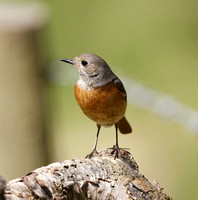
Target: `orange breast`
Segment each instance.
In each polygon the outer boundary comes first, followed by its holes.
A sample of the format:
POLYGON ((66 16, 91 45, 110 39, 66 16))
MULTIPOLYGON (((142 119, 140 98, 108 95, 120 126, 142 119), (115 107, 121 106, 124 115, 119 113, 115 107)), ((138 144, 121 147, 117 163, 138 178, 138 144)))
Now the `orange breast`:
POLYGON ((112 82, 109 83, 104 86, 90 90, 87 90, 83 88, 78 86, 78 81, 75 86, 74 91, 75 97, 78 103, 85 115, 94 121, 98 124, 103 125, 111 125, 117 122, 124 116, 126 108, 125 94, 120 91, 112 82))

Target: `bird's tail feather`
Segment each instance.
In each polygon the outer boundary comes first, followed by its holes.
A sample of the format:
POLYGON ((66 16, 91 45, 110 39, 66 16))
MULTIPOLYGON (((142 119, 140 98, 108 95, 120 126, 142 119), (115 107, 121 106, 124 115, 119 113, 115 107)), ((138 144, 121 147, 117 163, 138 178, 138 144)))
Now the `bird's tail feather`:
POLYGON ((123 117, 118 123, 118 127, 120 132, 123 134, 127 134, 132 132, 132 129, 130 125, 125 117, 123 117))

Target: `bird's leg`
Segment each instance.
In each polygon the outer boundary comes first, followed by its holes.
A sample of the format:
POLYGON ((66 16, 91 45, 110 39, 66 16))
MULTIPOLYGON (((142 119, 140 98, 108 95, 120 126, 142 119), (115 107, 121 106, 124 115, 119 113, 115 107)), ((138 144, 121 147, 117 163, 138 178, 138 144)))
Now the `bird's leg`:
POLYGON ((99 134, 101 127, 101 125, 97 124, 97 128, 98 128, 95 142, 94 148, 91 153, 86 156, 86 158, 91 158, 95 152, 96 154, 97 152, 96 150, 97 146, 97 145, 99 134))
POLYGON ((118 143, 118 123, 115 123, 116 135, 116 145, 113 146, 113 151, 111 153, 113 156, 114 152, 116 152, 115 158, 118 158, 118 156, 120 153, 120 151, 118 143))
POLYGON ((96 152, 97 145, 99 134, 101 127, 101 125, 97 124, 97 129, 98 127, 96 138, 94 147, 93 151, 96 152))

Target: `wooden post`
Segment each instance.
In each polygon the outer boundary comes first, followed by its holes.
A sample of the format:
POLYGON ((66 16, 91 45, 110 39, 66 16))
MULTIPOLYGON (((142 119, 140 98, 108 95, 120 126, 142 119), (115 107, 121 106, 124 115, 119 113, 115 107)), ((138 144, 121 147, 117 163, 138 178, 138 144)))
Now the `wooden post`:
POLYGON ((111 155, 113 149, 107 149, 96 154, 90 159, 79 159, 65 160, 67 161, 53 163, 47 166, 35 170, 29 173, 25 176, 8 182, 6 187, 5 182, 2 178, 2 190, 0 191, 5 199, 12 200, 19 199, 55 199, 76 200, 78 199, 85 200, 89 199, 96 200, 100 199, 109 200, 113 199, 118 200, 142 199, 149 200, 171 200, 166 194, 162 192, 162 189, 156 181, 152 185, 145 176, 139 173, 138 166, 131 154, 127 151, 121 150, 119 157, 115 159, 115 155, 111 155))
POLYGON ((37 37, 39 30, 45 23, 47 18, 46 11, 42 5, 36 4, 5 4, 1 3, 0 6, 0 172, 8 179, 16 177, 34 168, 46 163, 47 154, 44 140, 44 136, 42 94, 42 79, 40 71, 40 57, 37 37))

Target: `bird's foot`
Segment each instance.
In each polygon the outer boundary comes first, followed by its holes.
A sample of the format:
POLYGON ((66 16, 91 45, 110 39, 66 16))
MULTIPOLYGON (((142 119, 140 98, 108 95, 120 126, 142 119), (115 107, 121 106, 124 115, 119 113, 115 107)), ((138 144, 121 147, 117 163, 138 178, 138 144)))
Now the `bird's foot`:
POLYGON ((92 158, 94 154, 98 154, 99 153, 95 150, 97 149, 93 149, 93 151, 84 158, 88 158, 88 159, 92 158))
POLYGON ((113 147, 108 149, 112 149, 111 155, 114 155, 115 153, 115 155, 114 159, 118 158, 118 157, 121 153, 120 154, 120 149, 118 145, 113 145, 113 147))
POLYGON ((119 157, 122 157, 122 150, 125 150, 123 151, 128 150, 130 149, 128 148, 119 148, 119 146, 117 145, 113 145, 113 147, 112 148, 108 148, 108 149, 112 149, 111 155, 114 155, 115 154, 114 160, 115 159, 119 157))

